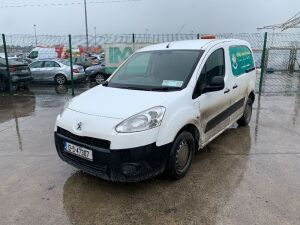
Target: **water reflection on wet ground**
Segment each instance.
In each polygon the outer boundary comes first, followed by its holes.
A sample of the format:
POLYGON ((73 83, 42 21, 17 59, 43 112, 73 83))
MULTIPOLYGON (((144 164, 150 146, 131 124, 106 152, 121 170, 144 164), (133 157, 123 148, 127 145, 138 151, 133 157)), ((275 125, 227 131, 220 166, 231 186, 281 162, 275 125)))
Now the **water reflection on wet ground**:
MULTIPOLYGON (((119 184, 107 182, 81 172, 61 161, 56 154, 53 139, 54 121, 62 106, 70 97, 70 88, 64 93, 56 94, 57 86, 35 86, 12 97, 6 95, 0 97, 0 143, 0 224, 73 224, 77 225, 94 224, 237 224, 299 224, 300 218, 300 117, 300 95, 294 94, 257 97, 250 127, 241 128, 234 125, 211 143, 201 152, 197 154, 191 169, 185 178, 175 182, 162 175, 151 180, 135 184, 119 184)), ((86 85, 77 89, 77 94, 87 89, 86 85)))

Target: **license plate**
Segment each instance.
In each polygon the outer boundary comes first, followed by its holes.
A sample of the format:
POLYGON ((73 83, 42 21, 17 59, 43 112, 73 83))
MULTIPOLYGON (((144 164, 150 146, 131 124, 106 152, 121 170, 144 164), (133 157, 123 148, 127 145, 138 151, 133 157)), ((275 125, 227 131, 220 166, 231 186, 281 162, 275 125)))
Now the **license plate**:
POLYGON ((21 73, 28 73, 30 71, 26 70, 21 70, 21 73))
POLYGON ((64 142, 64 151, 77 156, 88 160, 91 161, 93 161, 93 152, 90 150, 83 147, 78 146, 67 142, 64 142))

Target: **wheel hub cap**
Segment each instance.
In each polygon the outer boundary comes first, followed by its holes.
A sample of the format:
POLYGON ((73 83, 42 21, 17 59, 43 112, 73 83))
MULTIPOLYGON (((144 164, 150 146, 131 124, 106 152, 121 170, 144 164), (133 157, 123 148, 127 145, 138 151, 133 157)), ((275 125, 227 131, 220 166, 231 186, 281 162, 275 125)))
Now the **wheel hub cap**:
POLYGON ((186 140, 183 140, 180 144, 177 151, 176 164, 178 170, 184 170, 188 162, 189 156, 189 151, 190 153, 189 146, 186 140))

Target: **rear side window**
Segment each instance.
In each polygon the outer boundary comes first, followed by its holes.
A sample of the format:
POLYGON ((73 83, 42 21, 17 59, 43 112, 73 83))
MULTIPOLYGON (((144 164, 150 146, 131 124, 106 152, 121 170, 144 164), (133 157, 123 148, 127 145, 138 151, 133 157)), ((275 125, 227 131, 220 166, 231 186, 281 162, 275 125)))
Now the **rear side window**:
POLYGON ((254 62, 252 54, 250 50, 247 46, 231 46, 229 49, 229 51, 231 63, 232 72, 234 76, 239 76, 243 74, 248 70, 254 68, 254 62))
POLYGON ((52 68, 56 67, 60 67, 59 64, 55 63, 57 62, 51 61, 46 61, 44 65, 44 67, 52 68))

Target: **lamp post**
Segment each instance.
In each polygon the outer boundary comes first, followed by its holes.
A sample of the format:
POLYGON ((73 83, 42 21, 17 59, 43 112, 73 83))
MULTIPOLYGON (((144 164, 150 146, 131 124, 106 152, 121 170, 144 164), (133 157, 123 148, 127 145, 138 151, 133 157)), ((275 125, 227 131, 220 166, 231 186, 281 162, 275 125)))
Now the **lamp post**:
POLYGON ((85 23, 86 37, 86 49, 88 52, 89 47, 88 32, 88 28, 87 13, 87 7, 86 0, 84 0, 85 15, 85 23))
POLYGON ((148 40, 148 33, 149 29, 147 28, 145 31, 146 36, 145 41, 147 44, 148 40))
POLYGON ((37 48, 37 35, 36 28, 36 24, 34 24, 34 28, 35 38, 35 45, 37 48))
POLYGON ((97 44, 97 29, 98 28, 94 27, 95 39, 95 48, 97 44))

